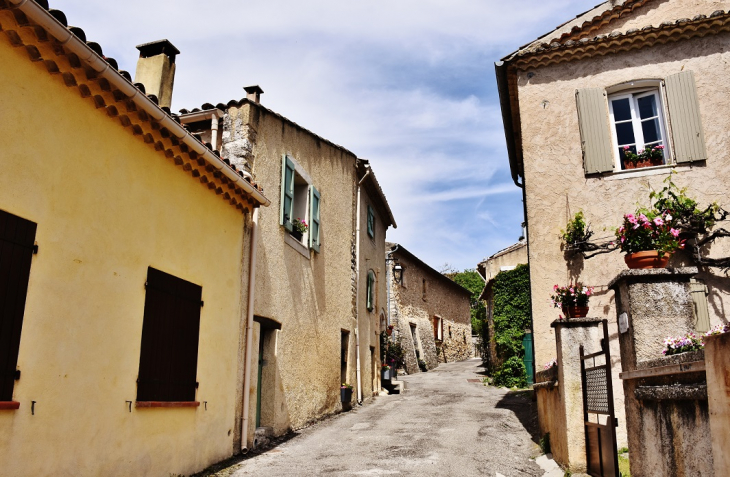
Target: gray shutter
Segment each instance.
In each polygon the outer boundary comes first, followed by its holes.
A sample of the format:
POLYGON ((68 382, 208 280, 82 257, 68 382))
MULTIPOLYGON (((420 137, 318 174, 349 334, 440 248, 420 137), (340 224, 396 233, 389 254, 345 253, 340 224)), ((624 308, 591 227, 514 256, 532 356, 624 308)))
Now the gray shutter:
POLYGON ((320 218, 321 196, 318 190, 314 186, 310 186, 310 203, 309 226, 309 247, 315 250, 315 252, 320 252, 320 218))
POLYGON ((700 116, 699 106, 694 77, 692 71, 685 71, 666 77, 665 83, 667 98, 667 104, 672 131, 673 151, 677 163, 685 163, 707 159, 704 137, 700 116))
POLYGON ((291 232, 293 229, 292 218, 294 195, 294 163, 285 155, 283 155, 282 160, 281 200, 280 207, 280 225, 284 225, 287 230, 291 232))
POLYGON ((605 90, 598 88, 576 90, 576 98, 583 156, 585 174, 591 174, 614 171, 614 159, 612 142, 608 117, 608 110, 605 90))
POLYGON ((710 321, 707 297, 707 286, 702 282, 694 279, 690 279, 690 289, 693 302, 696 321, 695 330, 700 333, 708 332, 710 328, 710 321))

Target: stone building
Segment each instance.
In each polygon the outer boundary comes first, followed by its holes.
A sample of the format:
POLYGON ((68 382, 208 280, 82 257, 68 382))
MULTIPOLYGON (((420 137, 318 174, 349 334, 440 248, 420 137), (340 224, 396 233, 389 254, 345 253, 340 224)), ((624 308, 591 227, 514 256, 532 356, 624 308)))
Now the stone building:
POLYGON ((255 446, 263 438, 285 434, 342 409, 339 390, 342 382, 354 386, 353 400, 361 401, 370 398, 380 391, 380 360, 379 337, 381 317, 385 315, 385 233, 395 222, 383 192, 368 161, 357 158, 354 153, 313 133, 262 105, 260 86, 246 87, 246 98, 217 104, 207 103, 193 110, 181 110, 181 121, 188 129, 220 154, 224 161, 250 172, 272 199, 272 206, 259 214, 256 226, 260 236, 256 258, 254 321, 246 351, 254 354, 244 405, 244 418, 248 435, 241 445, 255 446), (304 221, 309 228, 297 235, 296 221, 304 221))
MULTIPOLYGON (((561 248, 560 231, 577 211, 582 211, 598 237, 610 240, 613 228, 621 224, 623 214, 635 211, 637 201, 649 206, 648 190, 660 190, 671 169, 677 170, 673 181, 704 205, 717 201, 727 209, 730 183, 730 161, 727 135, 730 89, 728 82, 730 1, 669 0, 616 0, 602 3, 499 61, 496 70, 511 170, 515 184, 522 189, 526 210, 536 361, 539 365, 555 357, 555 334, 550 325, 560 312, 548 304, 553 285, 579 281, 597 288, 590 302, 590 316, 609 319, 612 357, 619 357, 615 294, 607 285, 626 266, 618 251, 589 258, 566 254, 561 248), (629 168, 624 158, 624 145, 635 151, 661 144, 665 152, 662 164, 644 168, 629 168)), ((695 294, 697 331, 724 321, 729 298, 727 277, 719 270, 703 266, 697 276, 700 291, 695 294), (701 316, 708 299, 709 316, 701 316)), ((626 444, 622 386, 614 386, 619 446, 626 444)), ((728 243, 715 243, 710 250, 713 256, 730 256, 728 243)), ((692 263, 687 253, 676 253, 669 266, 680 266, 692 263)), ((620 361, 613 360, 613 381, 619 383, 620 361)))
POLYGON ((432 268, 399 244, 386 243, 386 251, 389 264, 389 295, 390 323, 394 328, 393 339, 400 339, 405 353, 405 371, 410 374, 420 372, 418 359, 423 361, 426 369, 433 369, 440 363, 464 360, 475 356, 471 338, 470 292, 442 274, 432 268))
MULTIPOLYGON (((65 14, 42 2, 0 1, 0 117, 4 118, 0 139, 2 170, 0 177, 0 427, 1 475, 190 475, 237 452, 236 434, 240 435, 242 389, 239 382, 245 367, 240 351, 249 307, 249 280, 253 222, 259 208, 270 203, 248 175, 230 166, 180 125, 178 118, 163 107, 110 58, 77 27, 67 27, 65 14)), ((169 42, 158 42, 159 51, 140 58, 141 65, 149 61, 173 62, 177 51, 169 42)))
POLYGON ((494 305, 493 286, 495 277, 502 271, 510 270, 514 269, 517 265, 528 263, 526 240, 522 239, 517 243, 497 252, 481 262, 477 266, 477 271, 485 281, 485 286, 479 298, 486 303, 487 333, 483 333, 483 338, 488 342, 482 343, 483 359, 490 370, 503 364, 497 357, 496 348, 496 344, 494 340, 494 305))

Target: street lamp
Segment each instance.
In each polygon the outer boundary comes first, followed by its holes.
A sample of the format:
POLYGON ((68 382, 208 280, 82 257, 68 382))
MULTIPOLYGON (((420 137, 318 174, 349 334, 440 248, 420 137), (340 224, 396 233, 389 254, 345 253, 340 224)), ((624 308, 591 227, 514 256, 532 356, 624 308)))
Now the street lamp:
POLYGON ((401 283, 402 283, 403 272, 403 268, 400 264, 396 263, 393 268, 394 278, 395 282, 400 284, 401 283))

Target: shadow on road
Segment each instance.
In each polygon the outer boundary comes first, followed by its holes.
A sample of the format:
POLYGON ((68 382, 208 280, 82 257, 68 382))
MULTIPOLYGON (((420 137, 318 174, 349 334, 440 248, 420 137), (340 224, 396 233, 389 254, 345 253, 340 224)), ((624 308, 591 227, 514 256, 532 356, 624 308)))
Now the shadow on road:
POLYGON ((513 412, 523 426, 529 433, 532 439, 535 443, 539 443, 540 438, 537 420, 537 405, 534 399, 534 391, 530 390, 514 390, 509 392, 497 403, 496 408, 509 410, 513 412))

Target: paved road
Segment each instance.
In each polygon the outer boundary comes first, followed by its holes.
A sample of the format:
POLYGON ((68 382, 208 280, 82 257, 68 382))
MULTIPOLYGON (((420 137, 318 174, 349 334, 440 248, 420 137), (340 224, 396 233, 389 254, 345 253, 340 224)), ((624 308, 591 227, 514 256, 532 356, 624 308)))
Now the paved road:
POLYGON ((527 429, 535 427, 534 404, 527 398, 505 390, 466 381, 480 377, 479 359, 462 362, 443 364, 431 372, 402 377, 406 387, 404 394, 379 397, 365 405, 301 431, 299 435, 262 454, 247 459, 217 474, 221 476, 308 476, 312 475, 373 476, 387 475, 408 476, 527 476, 540 476, 544 473, 530 458, 540 454, 527 429))

